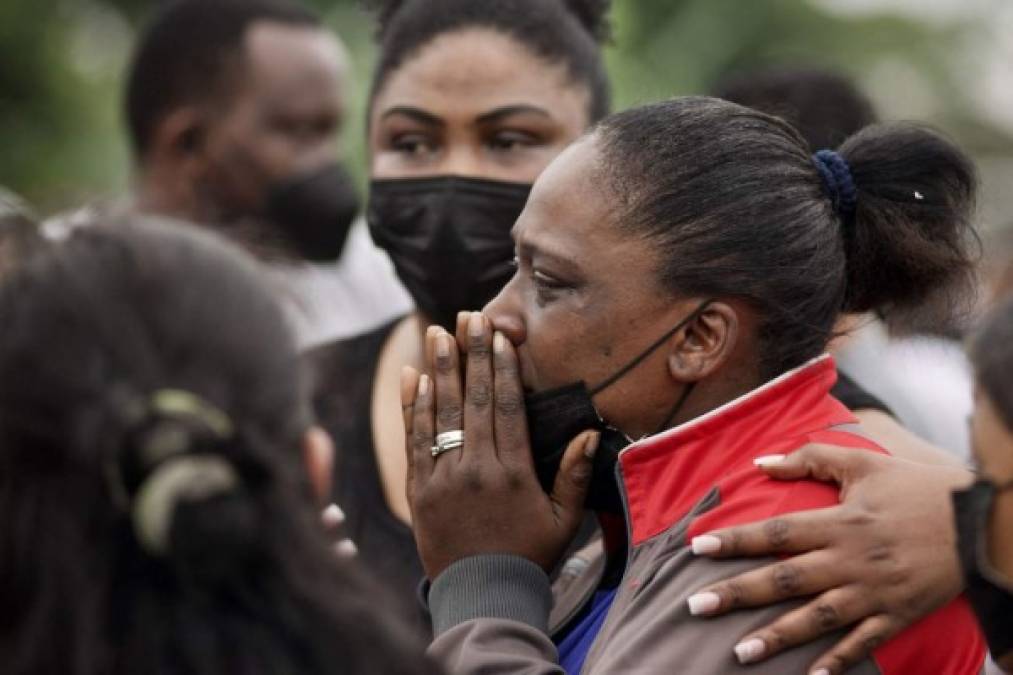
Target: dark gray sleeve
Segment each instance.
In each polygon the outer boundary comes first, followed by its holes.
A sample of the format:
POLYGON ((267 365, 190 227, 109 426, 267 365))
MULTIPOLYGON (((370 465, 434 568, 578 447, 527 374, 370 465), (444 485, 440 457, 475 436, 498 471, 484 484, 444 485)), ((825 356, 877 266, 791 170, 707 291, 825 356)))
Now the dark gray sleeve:
POLYGON ((540 567, 521 557, 504 555, 468 557, 452 565, 433 582, 428 599, 433 621, 435 638, 428 652, 449 672, 462 675, 471 673, 533 675, 565 675, 559 666, 556 649, 546 632, 552 600, 549 578, 540 567))
MULTIPOLYGON (((613 604, 612 611, 589 654, 584 672, 590 674, 681 672, 699 675, 738 673, 745 675, 782 675, 786 673, 808 673, 812 662, 839 640, 843 632, 837 631, 813 642, 790 649, 765 661, 747 666, 738 664, 733 649, 740 640, 802 602, 789 602, 767 607, 745 609, 710 619, 690 616, 687 603, 688 597, 707 585, 768 563, 773 559, 715 560, 694 556, 684 544, 681 531, 659 536, 653 545, 667 548, 667 553, 652 557, 659 564, 643 566, 633 561, 631 567, 644 572, 624 581, 624 589, 613 604)), ((881 672, 872 661, 866 660, 848 671, 849 675, 877 675, 881 672)), ((634 555, 651 555, 651 550, 638 550, 634 555)))

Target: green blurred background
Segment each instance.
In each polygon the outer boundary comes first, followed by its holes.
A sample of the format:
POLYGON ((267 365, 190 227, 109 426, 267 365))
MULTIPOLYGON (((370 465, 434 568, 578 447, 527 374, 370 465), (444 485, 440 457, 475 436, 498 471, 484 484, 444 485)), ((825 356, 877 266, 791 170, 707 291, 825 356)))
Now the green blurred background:
MULTIPOLYGON (((923 119, 941 127, 969 148, 977 158, 986 185, 979 218, 986 229, 1006 228, 1013 218, 1013 160, 1013 14, 1011 0, 616 0, 612 15, 616 34, 608 52, 618 108, 679 94, 705 92, 716 78, 730 71, 770 64, 826 65, 848 72, 868 91, 884 119, 923 119)), ((130 163, 121 129, 120 100, 122 76, 137 27, 158 2, 154 0, 0 0, 0 184, 22 193, 44 214, 122 193, 129 187, 130 163)), ((373 57, 371 20, 355 0, 312 0, 351 49, 357 73, 357 111, 346 139, 361 180, 364 161, 362 118, 363 95, 373 57)))

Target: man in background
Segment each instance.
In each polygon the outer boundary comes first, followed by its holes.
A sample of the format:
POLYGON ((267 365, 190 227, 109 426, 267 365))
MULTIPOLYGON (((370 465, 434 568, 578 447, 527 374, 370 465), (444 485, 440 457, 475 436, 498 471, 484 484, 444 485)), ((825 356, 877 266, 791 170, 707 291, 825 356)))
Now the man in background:
POLYGON ((356 222, 360 204, 352 181, 342 165, 339 138, 348 113, 349 65, 345 48, 314 13, 291 0, 175 0, 161 9, 140 36, 127 77, 125 112, 136 172, 133 208, 200 224, 233 239, 267 263, 284 296, 302 347, 363 332, 409 310, 410 302, 384 254, 374 247, 363 224, 356 222))

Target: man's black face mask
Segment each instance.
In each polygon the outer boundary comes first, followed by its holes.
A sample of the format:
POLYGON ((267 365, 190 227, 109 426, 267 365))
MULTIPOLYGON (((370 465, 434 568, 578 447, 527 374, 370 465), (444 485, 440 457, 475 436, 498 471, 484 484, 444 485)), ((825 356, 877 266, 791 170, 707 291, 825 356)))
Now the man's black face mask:
POLYGON ((326 262, 338 259, 344 247, 348 234, 360 207, 360 203, 352 179, 341 165, 334 163, 314 171, 297 174, 277 183, 269 188, 266 203, 266 218, 271 226, 277 229, 277 234, 303 259, 315 262, 326 262))
POLYGON ((451 176, 414 179, 375 180, 371 183, 367 218, 374 242, 388 253, 399 277, 413 298, 419 311, 430 320, 454 333, 457 313, 466 310, 481 310, 512 278, 514 246, 510 233, 526 202, 531 185, 451 176))

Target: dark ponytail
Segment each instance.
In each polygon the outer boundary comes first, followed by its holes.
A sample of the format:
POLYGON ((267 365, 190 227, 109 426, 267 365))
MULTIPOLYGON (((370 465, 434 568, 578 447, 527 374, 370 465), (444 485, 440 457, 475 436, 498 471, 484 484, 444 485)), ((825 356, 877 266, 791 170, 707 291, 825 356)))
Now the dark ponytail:
POLYGON ((975 168, 969 158, 956 146, 927 127, 911 124, 878 124, 865 129, 846 140, 839 150, 851 169, 858 192, 854 217, 845 227, 848 280, 844 308, 846 312, 877 312, 895 326, 942 329, 960 319, 972 288, 975 261, 970 243, 975 240, 972 224, 977 184, 975 168))
POLYGON ((924 128, 907 125, 873 126, 848 139, 837 153, 815 153, 786 121, 718 99, 685 97, 622 112, 603 121, 594 138, 603 155, 600 168, 618 196, 620 225, 656 240, 664 254, 659 275, 675 293, 745 298, 759 312, 763 375, 771 377, 799 365, 823 352, 841 312, 875 312, 888 316, 903 313, 915 315, 932 305, 935 322, 952 322, 959 299, 969 294, 973 268, 971 220, 976 182, 970 159, 948 141, 924 128))
POLYGON ((589 94, 588 121, 595 122, 609 113, 611 102, 610 86, 601 52, 601 44, 611 33, 607 17, 611 0, 498 0, 494 3, 474 0, 377 0, 366 3, 374 8, 377 21, 376 34, 380 50, 371 90, 370 101, 381 90, 391 73, 440 35, 470 28, 486 28, 506 34, 547 62, 565 65, 573 83, 587 87, 589 94))

